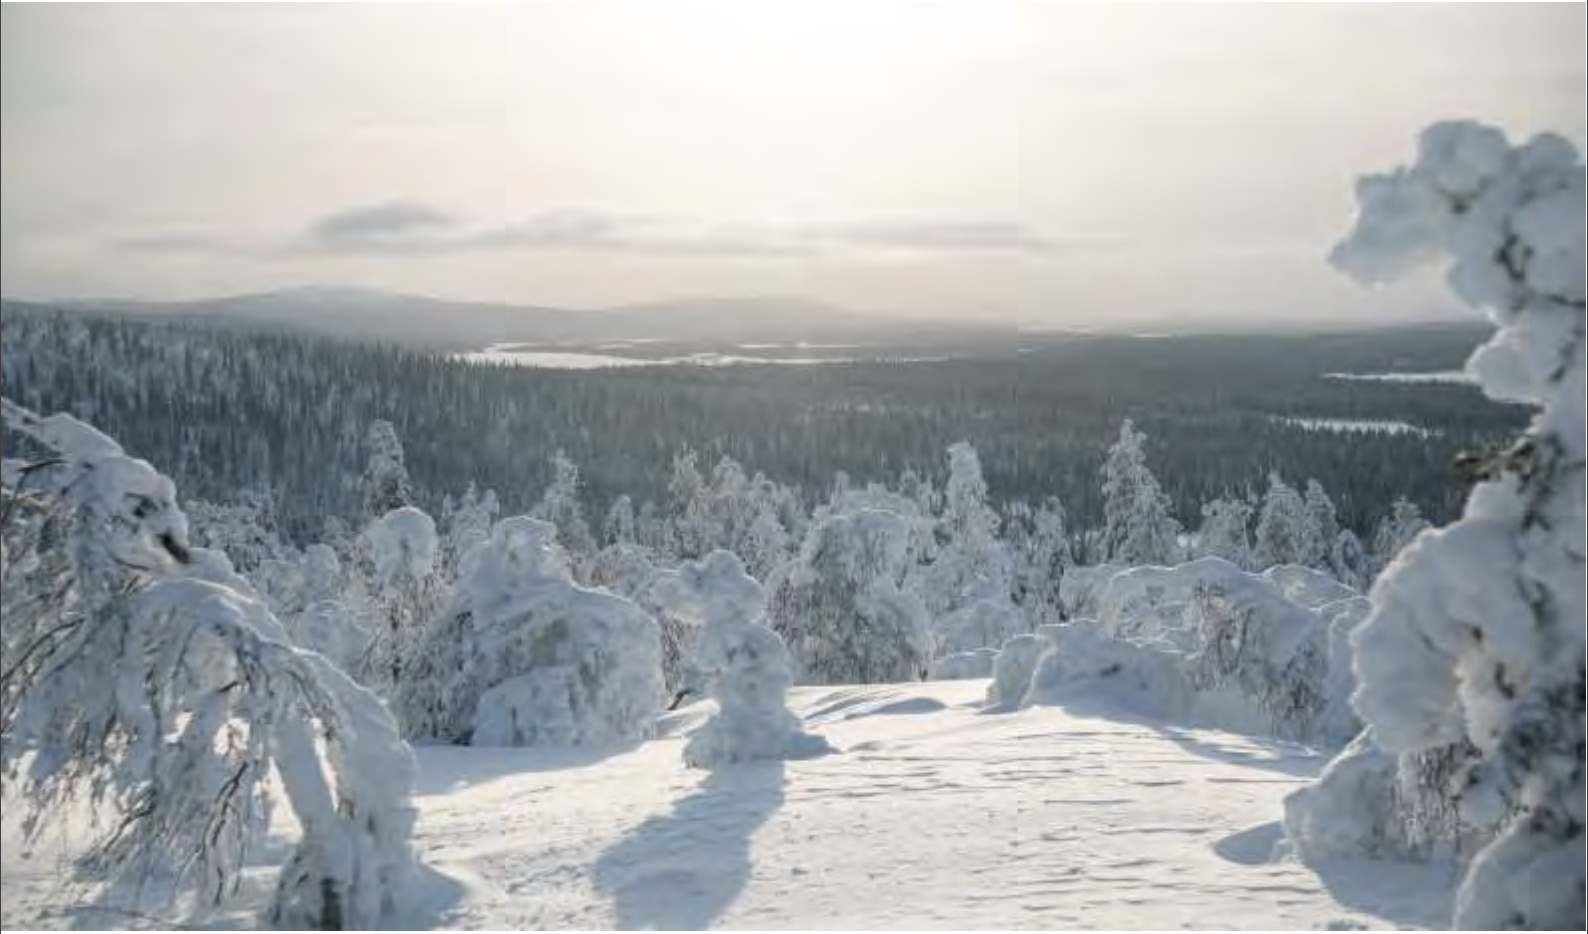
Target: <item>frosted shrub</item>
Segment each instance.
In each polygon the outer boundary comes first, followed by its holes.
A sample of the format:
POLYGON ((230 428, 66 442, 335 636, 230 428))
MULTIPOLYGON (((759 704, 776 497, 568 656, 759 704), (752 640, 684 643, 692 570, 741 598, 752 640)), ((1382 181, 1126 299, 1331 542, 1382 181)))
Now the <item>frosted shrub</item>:
POLYGON ((481 745, 558 745, 603 746, 639 741, 650 736, 662 700, 661 649, 656 623, 634 603, 610 593, 576 586, 549 524, 522 516, 497 522, 489 541, 474 554, 447 607, 425 634, 415 675, 397 697, 396 708, 413 735, 481 745))
POLYGON ((1246 573, 1223 559, 1206 557, 1174 567, 1139 567, 1113 574, 1088 601, 1098 610, 1098 619, 1081 618, 1039 631, 1042 638, 1006 644, 1008 675, 999 674, 997 701, 1003 703, 1063 701, 1094 694, 1143 716, 1333 746, 1344 744, 1360 727, 1346 703, 1353 684, 1343 639, 1362 614, 1360 596, 1324 601, 1351 591, 1306 568, 1276 568, 1263 575, 1246 573), (1013 682, 1034 645, 1042 646, 1026 693, 1013 682))

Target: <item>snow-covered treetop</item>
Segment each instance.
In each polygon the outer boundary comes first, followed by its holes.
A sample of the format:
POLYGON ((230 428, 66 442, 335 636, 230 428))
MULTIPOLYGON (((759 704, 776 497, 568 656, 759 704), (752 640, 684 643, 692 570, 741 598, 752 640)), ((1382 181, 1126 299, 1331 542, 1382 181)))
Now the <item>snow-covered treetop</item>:
MULTIPOLYGON (((1331 254, 1332 263, 1365 283, 1383 283, 1448 253, 1450 287, 1467 303, 1490 312, 1502 330, 1467 363, 1487 394, 1499 400, 1544 403, 1548 385, 1562 369, 1561 352, 1582 327, 1585 289, 1584 166, 1572 143, 1555 134, 1542 134, 1515 148, 1498 129, 1469 122, 1444 122, 1429 127, 1420 137, 1417 158, 1412 165, 1359 180, 1356 191, 1360 210, 1353 231, 1331 254), (1525 311, 1529 313, 1525 324, 1517 319, 1525 311)), ((1582 450, 1583 424, 1579 416, 1574 425, 1552 425, 1575 439, 1575 450, 1582 450)))
POLYGON ((316 543, 305 549, 303 564, 306 602, 338 599, 340 595, 341 569, 340 562, 334 550, 328 545, 316 543))
POLYGON ((477 611, 490 615, 515 602, 516 595, 539 586, 548 580, 571 583, 572 577, 567 558, 556 543, 556 528, 550 523, 524 516, 516 516, 501 520, 493 527, 489 543, 477 552, 466 568, 461 585, 471 596, 477 611))
POLYGON ((719 548, 698 561, 685 563, 677 569, 660 575, 651 591, 657 603, 671 615, 696 625, 745 624, 760 622, 765 613, 766 595, 760 584, 748 575, 739 556, 719 548))
POLYGON ((101 536, 94 540, 113 559, 127 566, 155 570, 188 560, 188 520, 178 506, 174 484, 145 461, 127 456, 117 442, 84 422, 64 413, 43 417, 3 399, 5 424, 47 447, 60 462, 51 466, 51 482, 84 514, 102 520, 101 536))
POLYGON ((368 532, 377 577, 383 587, 402 577, 418 579, 430 573, 436 557, 438 542, 435 524, 429 515, 414 507, 406 506, 391 511, 372 524, 368 532))
POLYGON ((882 579, 891 580, 902 567, 908 540, 908 524, 904 518, 894 513, 880 510, 864 509, 852 514, 829 516, 820 523, 804 541, 800 562, 805 569, 831 565, 842 568, 848 579, 865 583, 882 579))

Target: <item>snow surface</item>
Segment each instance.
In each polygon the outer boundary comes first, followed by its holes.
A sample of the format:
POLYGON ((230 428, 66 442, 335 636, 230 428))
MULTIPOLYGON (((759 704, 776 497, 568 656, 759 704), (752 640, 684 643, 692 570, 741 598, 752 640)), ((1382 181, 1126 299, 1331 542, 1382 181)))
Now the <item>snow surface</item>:
MULTIPOLYGON (((1443 926, 1449 898, 1449 865, 1327 860, 1312 868, 1275 855, 1282 797, 1314 777, 1323 761, 1300 747, 1225 734, 1089 716, 1052 706, 999 715, 981 712, 986 680, 888 686, 795 688, 789 700, 806 725, 842 750, 824 758, 699 771, 683 765, 683 733, 709 715, 709 703, 687 708, 664 722, 664 736, 616 757, 580 750, 419 747, 416 846, 433 873, 414 885, 425 909, 411 923, 448 928, 1073 928, 1330 929, 1443 926)), ((14 846, 15 809, 7 807, 0 908, 7 925, 129 925, 139 920, 50 910, 71 888, 63 882, 60 850, 14 846)))

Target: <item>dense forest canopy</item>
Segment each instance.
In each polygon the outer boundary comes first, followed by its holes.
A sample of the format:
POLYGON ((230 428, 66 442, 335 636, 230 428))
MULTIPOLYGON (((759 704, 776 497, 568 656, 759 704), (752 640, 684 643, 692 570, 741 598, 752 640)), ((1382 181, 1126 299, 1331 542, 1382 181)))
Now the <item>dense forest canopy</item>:
MULTIPOLYGON (((375 419, 391 420, 403 441, 419 504, 431 508, 473 483, 496 492, 507 515, 532 507, 551 480, 553 453, 563 451, 582 471, 588 515, 600 516, 618 495, 662 502, 671 458, 686 447, 698 451, 703 470, 725 455, 820 502, 842 472, 854 484, 895 481, 907 469, 942 483, 945 449, 961 439, 976 447, 994 501, 1061 499, 1076 529, 1102 520, 1098 470, 1122 419, 1131 418, 1148 437, 1147 455, 1182 522, 1195 528, 1202 504, 1223 495, 1260 495, 1273 470, 1297 483, 1314 477, 1331 493, 1343 524, 1366 532, 1404 494, 1437 521, 1455 514, 1465 493, 1450 463, 1458 453, 1512 435, 1525 420, 1521 409, 1495 404, 1464 384, 1333 379, 1326 374, 1456 370, 1476 340, 1471 325, 1426 325, 1357 333, 1132 337, 1064 334, 1002 334, 922 360, 864 360, 808 366, 664 366, 575 371, 466 364, 435 353, 265 330, 65 313, 8 301, 3 318, 3 392, 37 411, 72 411, 107 428, 136 453, 168 467, 185 496, 225 502, 243 490, 266 491, 283 531, 304 544, 320 537, 326 517, 357 518, 366 428, 375 419), (1427 434, 1312 430, 1289 418, 1409 422, 1427 434)), ((898 341, 919 351, 920 341, 902 333, 898 341)))

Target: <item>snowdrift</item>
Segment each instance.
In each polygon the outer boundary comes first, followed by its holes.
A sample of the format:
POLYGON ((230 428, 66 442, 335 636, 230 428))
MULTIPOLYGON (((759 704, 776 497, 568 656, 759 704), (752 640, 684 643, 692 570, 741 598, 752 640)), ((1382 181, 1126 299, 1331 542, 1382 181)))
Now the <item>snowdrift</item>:
POLYGON ((1346 635, 1368 610, 1366 600, 1324 574, 1301 567, 1280 566, 1258 575, 1244 572, 1225 560, 1207 557, 1173 567, 1142 567, 1115 572, 1099 584, 1096 575, 1079 575, 1085 594, 1081 602, 1097 609, 1098 616, 1040 628, 1037 634, 1010 640, 998 659, 993 701, 1002 705, 1054 704, 1080 700, 1110 702, 1143 717, 1188 725, 1205 726, 1333 747, 1345 745, 1361 728, 1347 702, 1353 686, 1346 635))

